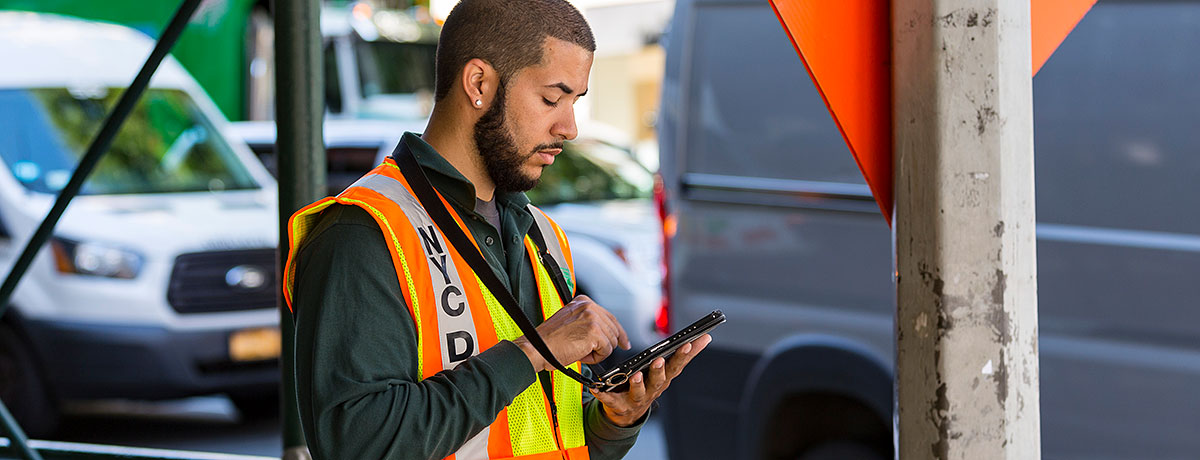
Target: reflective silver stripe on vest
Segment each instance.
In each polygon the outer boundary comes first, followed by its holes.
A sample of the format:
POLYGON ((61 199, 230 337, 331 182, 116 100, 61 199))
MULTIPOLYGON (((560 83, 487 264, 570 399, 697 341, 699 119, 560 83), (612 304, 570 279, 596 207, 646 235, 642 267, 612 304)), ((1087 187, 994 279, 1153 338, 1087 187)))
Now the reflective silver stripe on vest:
POLYGON ((490 425, 475 436, 469 439, 455 454, 456 460, 488 460, 488 455, 487 450, 488 440, 490 433, 490 425))
MULTIPOLYGON (((415 228, 428 261, 437 305, 439 337, 445 338, 444 343, 439 343, 444 369, 451 369, 480 352, 475 328, 463 285, 444 237, 415 197, 398 180, 379 174, 370 174, 356 181, 351 187, 362 187, 375 191, 398 205, 415 228)), ((467 441, 454 456, 458 460, 488 460, 487 445, 490 434, 490 427, 484 427, 482 431, 467 441)))
MULTIPOLYGON (((564 255, 560 242, 552 224, 543 212, 531 204, 526 206, 533 216, 536 224, 538 226, 547 246, 546 250, 559 266, 561 268, 568 271, 570 268, 564 255)), ((563 273, 569 284, 571 279, 569 273, 563 273)))
POLYGON ((479 353, 478 338, 463 285, 444 237, 418 202, 401 183, 394 179, 380 174, 370 174, 355 182, 352 186, 362 187, 375 191, 397 204, 403 211, 416 230, 429 265, 437 310, 439 336, 445 339, 439 343, 444 369, 452 369, 468 358, 479 353))

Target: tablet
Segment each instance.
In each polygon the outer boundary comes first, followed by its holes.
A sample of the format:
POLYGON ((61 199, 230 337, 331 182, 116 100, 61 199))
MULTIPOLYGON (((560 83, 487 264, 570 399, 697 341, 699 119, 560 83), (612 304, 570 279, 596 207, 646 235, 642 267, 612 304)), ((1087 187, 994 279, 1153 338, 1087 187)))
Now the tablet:
POLYGON ((695 340, 726 321, 725 316, 720 310, 716 310, 666 339, 650 347, 622 363, 615 368, 603 374, 599 379, 600 386, 596 389, 603 392, 624 392, 628 390, 627 380, 633 375, 649 366, 654 360, 660 357, 667 358, 682 346, 695 340))

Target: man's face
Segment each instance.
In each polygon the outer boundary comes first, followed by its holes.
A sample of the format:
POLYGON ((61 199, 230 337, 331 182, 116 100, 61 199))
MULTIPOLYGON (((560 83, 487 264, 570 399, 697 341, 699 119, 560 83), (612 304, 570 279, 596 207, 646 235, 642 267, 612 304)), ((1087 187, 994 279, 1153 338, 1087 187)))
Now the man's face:
POLYGON ((554 157, 561 152, 564 141, 574 139, 577 134, 573 105, 587 90, 587 81, 592 63, 592 53, 577 45, 554 38, 547 38, 543 46, 543 56, 541 64, 522 69, 509 81, 502 81, 491 107, 474 126, 474 138, 486 168, 498 191, 526 191, 536 186, 544 168, 554 162, 554 157))

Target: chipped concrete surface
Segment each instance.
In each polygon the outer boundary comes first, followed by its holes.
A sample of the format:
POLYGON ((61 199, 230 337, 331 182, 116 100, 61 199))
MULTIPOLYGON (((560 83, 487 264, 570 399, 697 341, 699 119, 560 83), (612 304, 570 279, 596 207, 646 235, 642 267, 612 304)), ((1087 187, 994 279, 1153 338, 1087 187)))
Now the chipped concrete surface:
POLYGON ((1036 459, 1040 457, 1037 351, 1036 249, 1034 235, 1032 100, 1028 1, 1011 0, 905 0, 893 5, 894 116, 896 187, 896 241, 898 277, 897 352, 900 458, 973 459, 1036 459))

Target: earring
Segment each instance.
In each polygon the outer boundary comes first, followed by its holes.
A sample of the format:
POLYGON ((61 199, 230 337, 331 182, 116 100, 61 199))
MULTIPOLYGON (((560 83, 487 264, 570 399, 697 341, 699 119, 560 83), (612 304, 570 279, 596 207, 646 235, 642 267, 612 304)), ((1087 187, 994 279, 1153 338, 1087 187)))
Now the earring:
POLYGON ((482 101, 478 99, 476 101, 475 99, 475 104, 477 107, 481 107, 482 105, 482 101))

